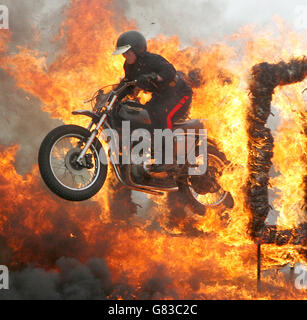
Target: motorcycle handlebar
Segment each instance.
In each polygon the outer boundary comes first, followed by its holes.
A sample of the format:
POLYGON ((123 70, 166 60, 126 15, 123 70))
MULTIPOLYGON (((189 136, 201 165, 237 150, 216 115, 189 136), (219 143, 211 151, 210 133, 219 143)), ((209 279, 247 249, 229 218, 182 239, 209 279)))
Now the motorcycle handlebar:
POLYGON ((124 83, 119 89, 114 92, 118 95, 119 94, 128 87, 131 86, 135 86, 137 84, 137 80, 132 80, 134 81, 124 82, 124 83))
POLYGON ((126 82, 127 86, 137 85, 135 84, 137 84, 137 80, 132 80, 134 81, 126 82))

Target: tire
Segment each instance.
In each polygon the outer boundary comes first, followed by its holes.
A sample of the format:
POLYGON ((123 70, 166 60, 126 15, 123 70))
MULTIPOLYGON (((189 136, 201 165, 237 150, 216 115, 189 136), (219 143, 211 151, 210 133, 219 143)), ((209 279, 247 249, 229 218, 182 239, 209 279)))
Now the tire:
MULTIPOLYGON (((234 204, 233 198, 230 193, 221 189, 221 193, 220 197, 215 203, 209 204, 204 204, 196 199, 199 195, 192 187, 188 180, 192 177, 188 177, 183 181, 177 183, 179 188, 178 192, 181 198, 186 200, 183 201, 184 205, 188 206, 192 211, 200 215, 204 215, 208 207, 211 207, 215 209, 229 209, 233 208, 234 204)), ((208 142, 207 148, 207 152, 208 162, 210 161, 210 158, 213 158, 223 166, 223 167, 229 163, 224 154, 217 149, 216 146, 208 142)), ((203 175, 196 179, 202 179, 199 181, 206 181, 206 176, 209 170, 203 175)), ((209 194, 209 192, 205 194, 209 194)))
POLYGON ((72 157, 76 158, 81 149, 79 147, 73 147, 73 143, 80 141, 86 141, 91 134, 89 131, 82 127, 74 125, 63 125, 52 130, 45 138, 41 144, 39 151, 38 158, 39 169, 43 180, 49 189, 54 193, 65 200, 74 201, 83 201, 91 198, 101 189, 105 181, 107 174, 107 165, 100 162, 99 158, 100 152, 104 152, 101 144, 96 137, 88 151, 92 154, 91 159, 94 159, 94 163, 93 168, 77 167, 73 167, 76 163, 71 161, 72 157), (60 150, 57 154, 57 148, 63 151, 60 157, 60 150), (85 184, 86 178, 89 178, 89 183, 85 184), (71 185, 65 181, 71 180, 71 185), (62 142, 62 148, 58 147, 62 142), (64 172, 61 179, 61 172, 64 172), (84 186, 80 186, 83 182, 84 186))

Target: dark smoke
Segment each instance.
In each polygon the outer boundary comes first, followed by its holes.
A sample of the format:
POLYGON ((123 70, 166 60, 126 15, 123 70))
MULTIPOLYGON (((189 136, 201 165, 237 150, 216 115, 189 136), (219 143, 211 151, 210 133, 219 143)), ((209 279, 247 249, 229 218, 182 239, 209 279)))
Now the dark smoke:
POLYGON ((97 300, 106 299, 111 291, 111 276, 108 267, 103 259, 95 258, 90 259, 85 265, 76 260, 71 258, 61 257, 56 263, 57 271, 49 271, 39 268, 34 268, 29 266, 22 270, 10 273, 10 286, 9 290, 0 290, 0 300, 97 300))

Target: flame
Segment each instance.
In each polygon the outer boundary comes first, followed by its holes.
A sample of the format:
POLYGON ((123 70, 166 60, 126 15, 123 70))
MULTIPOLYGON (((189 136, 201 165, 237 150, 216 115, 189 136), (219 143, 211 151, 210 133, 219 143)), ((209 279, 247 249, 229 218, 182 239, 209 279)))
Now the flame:
POLYGON ((275 104, 280 109, 283 121, 278 129, 275 139, 275 145, 273 162, 280 175, 272 179, 272 187, 279 189, 280 197, 274 203, 274 207, 280 211, 278 225, 285 228, 292 228, 296 227, 306 219, 304 209, 304 183, 303 179, 306 174, 306 137, 304 133, 304 119, 303 115, 306 108, 304 100, 297 97, 302 97, 302 92, 307 82, 289 86, 281 90, 280 94, 276 95, 275 104))
MULTIPOLYGON (((244 187, 248 173, 247 168, 248 151, 247 146, 246 116, 250 102, 247 89, 248 73, 253 65, 262 61, 275 62, 289 59, 293 56, 302 56, 307 49, 303 39, 276 17, 275 22, 279 33, 257 30, 252 26, 244 27, 228 39, 208 47, 199 40, 194 46, 182 48, 178 37, 169 38, 161 35, 149 41, 149 50, 162 55, 176 66, 177 70, 189 73, 192 65, 199 71, 201 82, 195 89, 190 117, 204 119, 209 136, 213 138, 231 163, 225 170, 220 182, 223 188, 233 195, 235 207, 227 212, 209 209, 204 218, 183 210, 178 199, 175 207, 169 207, 167 198, 148 196, 149 205, 142 213, 132 204, 129 191, 119 185, 111 173, 103 189, 92 200, 82 204, 66 203, 53 195, 41 184, 36 164, 30 173, 23 177, 17 173, 14 164, 18 146, 0 149, 1 186, 2 190, 0 232, 12 252, 10 263, 18 265, 32 261, 46 268, 52 268, 56 259, 64 255, 73 256, 84 262, 92 256, 105 256, 115 283, 124 283, 134 288, 132 297, 141 298, 153 279, 160 279, 161 286, 152 294, 148 293, 147 298, 218 299, 284 299, 305 298, 304 293, 294 289, 281 275, 267 278, 265 282, 266 288, 262 293, 256 291, 257 264, 256 245, 248 235, 248 225, 251 217, 244 204, 244 187)), ((57 40, 64 39, 65 45, 62 51, 48 66, 45 53, 20 47, 18 53, 0 55, 1 67, 16 80, 16 85, 42 100, 44 111, 49 112, 51 117, 62 120, 66 123, 87 124, 86 119, 76 119, 71 116, 71 111, 77 109, 94 92, 103 85, 117 83, 122 75, 123 58, 111 54, 119 33, 137 27, 136 22, 127 20, 122 12, 115 11, 112 0, 102 2, 98 0, 81 1, 71 0, 57 40)), ((304 200, 303 177, 306 173, 304 166, 306 138, 302 131, 303 121, 300 115, 305 112, 301 94, 304 84, 297 84, 275 91, 273 104, 278 108, 283 119, 275 134, 274 167, 281 174, 271 179, 272 190, 278 189, 279 198, 274 202, 274 207, 279 211, 278 226, 282 228, 292 228, 302 222, 306 222, 302 206, 304 200)), ((268 244, 264 250, 264 267, 268 269, 291 262, 305 261, 295 248, 290 246, 278 247, 268 244)), ((0 38, 0 52, 6 52, 9 39, 8 35, 0 38)), ((123 299, 130 296, 120 291, 116 298, 123 299)), ((140 94, 142 102, 149 98, 146 94, 140 94)))

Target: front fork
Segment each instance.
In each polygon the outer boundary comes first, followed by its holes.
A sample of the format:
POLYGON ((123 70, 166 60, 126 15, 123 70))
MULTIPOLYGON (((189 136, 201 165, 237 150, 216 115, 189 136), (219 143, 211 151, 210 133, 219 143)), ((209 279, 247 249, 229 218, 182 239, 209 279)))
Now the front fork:
POLYGON ((83 165, 83 161, 82 161, 85 156, 87 151, 91 145, 95 138, 98 133, 98 131, 96 128, 92 133, 88 141, 87 142, 86 146, 84 148, 77 159, 77 162, 81 165, 83 165))
MULTIPOLYGON (((97 135, 99 131, 99 130, 105 121, 107 117, 107 115, 112 108, 117 99, 117 98, 116 94, 112 99, 110 103, 107 107, 106 113, 102 116, 96 127, 92 132, 91 135, 87 141, 87 142, 84 148, 81 152, 77 159, 77 163, 78 163, 81 165, 83 165, 83 160, 87 152, 97 135)), ((93 122, 92 121, 88 128, 88 130, 90 130, 93 124, 93 122)))

